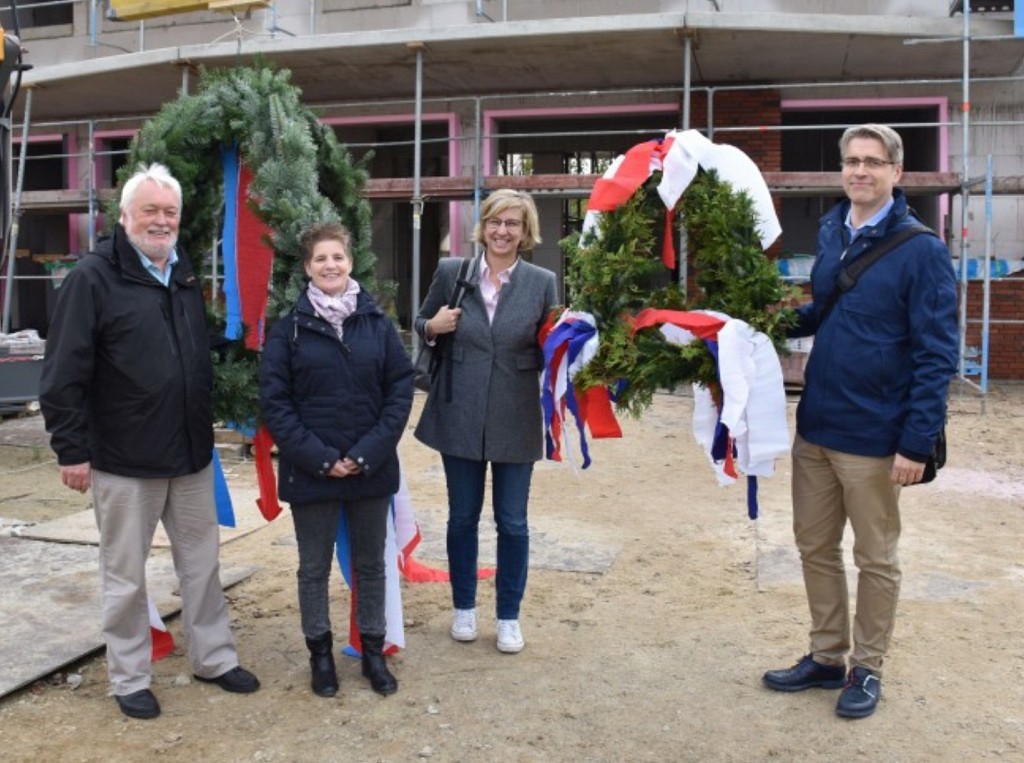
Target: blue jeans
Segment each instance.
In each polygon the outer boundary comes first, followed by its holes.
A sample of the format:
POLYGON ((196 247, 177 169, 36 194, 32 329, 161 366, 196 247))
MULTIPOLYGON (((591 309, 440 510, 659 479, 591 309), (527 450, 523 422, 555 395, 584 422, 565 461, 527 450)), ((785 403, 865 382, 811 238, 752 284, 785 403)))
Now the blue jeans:
MULTIPOLYGON (((492 482, 492 501, 497 534, 496 614, 498 619, 517 619, 527 580, 529 549, 529 531, 527 521, 527 506, 534 463, 511 463, 491 462, 492 482)), ((465 459, 442 454, 447 484, 449 511, 446 540, 454 608, 469 609, 476 607, 478 544, 478 529, 483 503, 487 462, 465 459)))

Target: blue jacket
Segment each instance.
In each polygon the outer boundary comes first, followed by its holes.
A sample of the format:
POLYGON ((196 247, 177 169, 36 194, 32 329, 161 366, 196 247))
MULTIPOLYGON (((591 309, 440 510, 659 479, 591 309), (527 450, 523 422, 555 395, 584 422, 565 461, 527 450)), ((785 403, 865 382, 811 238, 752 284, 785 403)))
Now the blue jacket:
POLYGON ((343 342, 327 322, 316 315, 304 291, 291 313, 274 323, 262 353, 259 389, 263 420, 277 444, 279 455, 279 497, 293 505, 347 498, 379 497, 397 492, 399 485, 397 446, 409 418, 413 395, 413 366, 391 321, 364 291, 359 292, 356 311, 345 320, 343 342), (362 472, 354 477, 338 478, 326 476, 337 460, 346 456, 361 464, 362 472))
POLYGON ((896 188, 891 212, 880 224, 862 233, 850 246, 844 223, 850 201, 838 203, 821 220, 816 258, 811 271, 812 301, 799 309, 800 324, 790 336, 816 336, 805 372, 805 385, 797 412, 797 431, 807 442, 854 455, 881 457, 897 453, 916 461, 925 462, 944 423, 948 385, 957 365, 958 332, 956 283, 948 249, 936 236, 919 234, 886 254, 863 273, 856 285, 839 299, 831 313, 821 322, 821 313, 834 287, 844 249, 847 264, 877 241, 918 222, 909 209, 903 192, 896 188))

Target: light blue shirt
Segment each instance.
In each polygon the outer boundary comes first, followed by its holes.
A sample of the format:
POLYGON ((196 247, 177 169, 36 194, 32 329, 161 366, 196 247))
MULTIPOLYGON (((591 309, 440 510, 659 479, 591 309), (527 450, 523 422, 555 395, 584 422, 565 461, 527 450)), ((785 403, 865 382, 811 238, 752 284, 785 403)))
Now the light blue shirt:
POLYGON ((139 250, 133 246, 144 269, 166 287, 169 286, 173 266, 178 262, 178 257, 175 249, 172 249, 167 261, 166 268, 162 271, 153 263, 154 262, 139 250))
POLYGON ((845 221, 845 226, 850 236, 851 243, 862 231, 878 224, 888 215, 894 204, 894 198, 890 197, 887 203, 874 215, 858 228, 854 228, 851 221, 852 207, 847 213, 845 221))

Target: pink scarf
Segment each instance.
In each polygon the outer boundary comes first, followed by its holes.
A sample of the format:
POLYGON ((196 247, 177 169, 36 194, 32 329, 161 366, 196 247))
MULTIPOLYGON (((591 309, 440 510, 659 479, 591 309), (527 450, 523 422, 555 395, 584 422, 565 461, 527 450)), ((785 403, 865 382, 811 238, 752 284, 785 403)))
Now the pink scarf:
POLYGON ((319 316, 328 322, 334 329, 339 339, 343 339, 343 321, 355 311, 357 302, 357 295, 361 289, 359 285, 354 279, 349 278, 346 290, 343 294, 335 296, 328 295, 311 283, 307 286, 307 294, 311 303, 319 316))

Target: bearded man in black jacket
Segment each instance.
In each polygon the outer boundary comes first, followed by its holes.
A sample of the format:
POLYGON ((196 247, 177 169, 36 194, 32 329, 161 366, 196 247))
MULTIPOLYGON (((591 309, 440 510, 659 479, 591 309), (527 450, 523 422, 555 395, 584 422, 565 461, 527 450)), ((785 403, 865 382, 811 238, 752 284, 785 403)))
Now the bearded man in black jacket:
POLYGON ((141 168, 125 183, 120 200, 121 216, 112 236, 79 261, 63 283, 49 331, 40 387, 40 404, 65 486, 83 493, 91 489, 100 539, 99 560, 108 673, 120 710, 131 718, 153 718, 161 709, 151 690, 151 643, 144 567, 158 520, 170 539, 182 597, 182 617, 194 674, 200 680, 240 694, 258 690, 258 679, 239 665, 219 576, 219 535, 213 489, 212 367, 201 285, 187 258, 176 251, 181 209, 181 186, 165 167, 156 163, 141 168))

